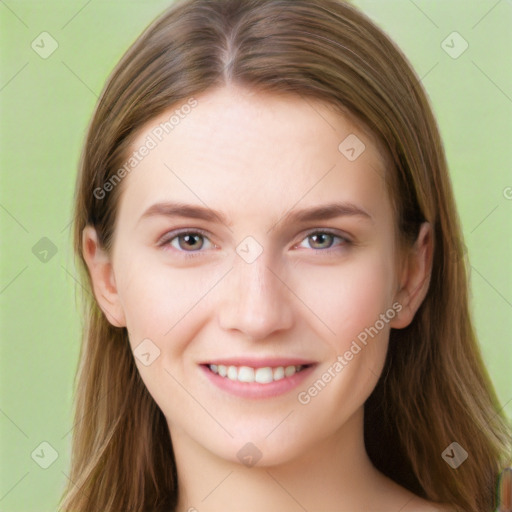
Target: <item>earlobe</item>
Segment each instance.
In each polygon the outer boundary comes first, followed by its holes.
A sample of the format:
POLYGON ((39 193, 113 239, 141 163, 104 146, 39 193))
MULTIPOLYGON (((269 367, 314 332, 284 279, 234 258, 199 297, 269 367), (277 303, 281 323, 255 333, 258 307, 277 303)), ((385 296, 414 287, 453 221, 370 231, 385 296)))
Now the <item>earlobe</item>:
POLYGON ((432 267, 433 255, 433 236, 431 224, 426 222, 421 225, 417 239, 406 258, 399 290, 394 299, 401 304, 402 308, 399 313, 390 324, 392 328, 400 329, 408 326, 412 321, 416 313, 427 294, 429 287, 432 267))
POLYGON ((82 246, 83 256, 87 266, 92 283, 94 295, 99 306, 105 315, 108 321, 115 327, 126 327, 124 311, 120 302, 111 261, 109 256, 100 245, 98 239, 96 231, 93 226, 86 226, 82 233, 82 246))

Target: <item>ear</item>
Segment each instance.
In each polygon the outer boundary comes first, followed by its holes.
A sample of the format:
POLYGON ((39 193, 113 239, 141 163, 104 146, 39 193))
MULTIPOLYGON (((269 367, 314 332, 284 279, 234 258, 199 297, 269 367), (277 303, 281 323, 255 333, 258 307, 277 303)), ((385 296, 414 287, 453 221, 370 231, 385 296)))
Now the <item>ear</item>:
POLYGON ((109 256, 99 244, 96 230, 91 226, 86 226, 83 231, 82 236, 82 244, 83 256, 88 268, 96 301, 110 323, 116 327, 126 327, 124 311, 120 302, 115 281, 112 264, 109 256))
POLYGON ((431 224, 425 221, 421 226, 419 232, 416 242, 405 257, 399 287, 395 299, 402 307, 397 316, 390 322, 390 326, 398 329, 407 327, 412 321, 416 313, 427 294, 430 283, 433 255, 433 236, 431 224))

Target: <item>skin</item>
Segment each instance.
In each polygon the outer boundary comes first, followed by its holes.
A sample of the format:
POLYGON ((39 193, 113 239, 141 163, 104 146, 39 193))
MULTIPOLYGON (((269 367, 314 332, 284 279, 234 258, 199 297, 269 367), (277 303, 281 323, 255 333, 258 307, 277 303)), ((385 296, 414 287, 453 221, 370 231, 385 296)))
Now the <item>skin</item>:
MULTIPOLYGON (((442 508, 417 497, 376 471, 366 453, 363 440, 363 406, 379 378, 385 360, 390 328, 403 328, 411 322, 428 289, 432 257, 431 227, 424 223, 414 246, 405 254, 396 252, 393 211, 384 185, 385 163, 371 137, 324 103, 302 97, 271 95, 228 86, 197 96, 198 105, 124 179, 111 253, 99 247, 94 229, 88 226, 83 232, 84 252, 98 303, 112 324, 127 327, 132 350, 148 338, 161 354, 148 367, 135 358, 142 379, 167 419, 174 447, 179 479, 179 511, 237 511, 434 511, 442 508), (233 396, 211 385, 198 363, 224 356, 299 356, 318 363, 304 385, 274 398, 252 399, 233 396), (327 371, 365 328, 371 326, 396 302, 402 308, 307 405, 299 402, 297 396, 327 371), (285 216, 288 212, 338 201, 351 201, 372 217, 348 216, 292 224, 285 216), (217 209, 226 217, 225 222, 144 214, 154 203, 175 201, 217 209), (337 148, 349 134, 355 134, 367 147, 357 159, 351 162, 337 148), (235 249, 249 235, 263 248, 258 258, 248 264, 235 249), (249 441, 263 454, 255 467, 241 465, 236 453, 249 441), (189 242, 173 234, 173 230, 204 231, 206 236, 189 242), (320 239, 309 236, 325 228, 336 231, 334 238, 320 239)), ((168 112, 140 129, 132 147, 138 149, 156 125, 170 118, 168 112)))

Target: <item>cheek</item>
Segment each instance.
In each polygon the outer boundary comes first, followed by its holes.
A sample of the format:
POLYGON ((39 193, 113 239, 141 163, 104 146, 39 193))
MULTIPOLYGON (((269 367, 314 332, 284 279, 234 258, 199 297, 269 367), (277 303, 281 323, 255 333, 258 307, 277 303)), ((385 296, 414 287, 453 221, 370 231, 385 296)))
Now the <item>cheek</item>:
MULTIPOLYGON (((391 258, 387 259, 376 251, 368 251, 366 254, 338 266, 319 267, 297 272, 299 295, 306 298, 309 307, 328 329, 322 331, 322 335, 329 344, 335 354, 339 354, 347 350, 351 343, 360 333, 374 325, 385 312, 391 307, 393 298, 393 281, 392 268, 390 264, 391 258), (308 275, 307 281, 299 276, 308 275)), ((387 331, 387 322, 384 330, 379 323, 380 330, 387 331)))
POLYGON ((387 351, 390 327, 389 323, 397 312, 392 308, 394 282, 390 257, 385 258, 385 250, 368 252, 337 268, 316 268, 308 278, 308 285, 303 286, 301 293, 311 299, 311 309, 315 310, 332 332, 323 337, 329 350, 314 380, 301 390, 298 401, 304 405, 309 404, 306 410, 308 414, 317 415, 326 421, 329 416, 335 425, 344 422, 351 413, 363 404, 374 388, 383 369, 387 351))
POLYGON ((331 337, 332 357, 323 365, 321 378, 322 382, 312 383, 311 394, 307 389, 301 403, 316 402, 312 409, 318 415, 322 409, 331 410, 336 417, 340 416, 345 419, 347 414, 363 404, 374 388, 382 371, 387 353, 390 327, 389 323, 396 315, 396 311, 393 307, 393 288, 394 284, 392 260, 375 253, 349 267, 340 268, 338 279, 339 285, 326 287, 327 292, 323 295, 324 310, 331 320, 332 327, 336 334, 331 337), (337 408, 334 404, 344 403, 344 408, 337 408), (329 383, 323 392, 325 382, 329 383))
POLYGON ((215 283, 216 277, 213 272, 198 268, 185 270, 172 268, 155 262, 151 263, 143 258, 131 257, 129 262, 118 265, 120 279, 117 284, 121 302, 125 313, 130 342, 133 348, 145 338, 149 338, 163 351, 171 356, 175 355, 184 348, 179 341, 182 337, 176 335, 180 330, 200 308, 200 303, 215 283))
POLYGON ((202 303, 201 299, 212 285, 213 276, 197 270, 186 271, 146 262, 133 256, 127 264, 118 266, 120 278, 117 283, 120 298, 125 314, 129 341, 139 373, 147 389, 161 409, 167 413, 174 410, 180 411, 188 406, 189 397, 181 392, 177 382, 182 382, 187 362, 186 350, 201 324, 199 317, 202 313, 202 303), (172 395, 172 405, 168 400, 172 395))

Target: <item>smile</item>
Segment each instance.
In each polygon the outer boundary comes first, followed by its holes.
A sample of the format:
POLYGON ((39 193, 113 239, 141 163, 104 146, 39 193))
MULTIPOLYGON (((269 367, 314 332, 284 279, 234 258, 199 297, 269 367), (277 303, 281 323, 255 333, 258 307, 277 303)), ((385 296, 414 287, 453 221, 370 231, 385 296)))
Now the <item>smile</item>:
POLYGON ((199 365, 209 382, 222 391, 242 398, 257 399, 270 398, 285 394, 303 383, 316 367, 316 363, 309 361, 285 358, 278 360, 273 359, 261 360, 249 359, 244 360, 221 360, 213 362, 206 362, 199 365))
POLYGON ((207 366, 212 372, 230 380, 239 382, 267 384, 285 378, 290 377, 304 369, 308 365, 295 365, 271 367, 270 366, 255 368, 247 366, 234 366, 218 365, 212 364, 207 366))

